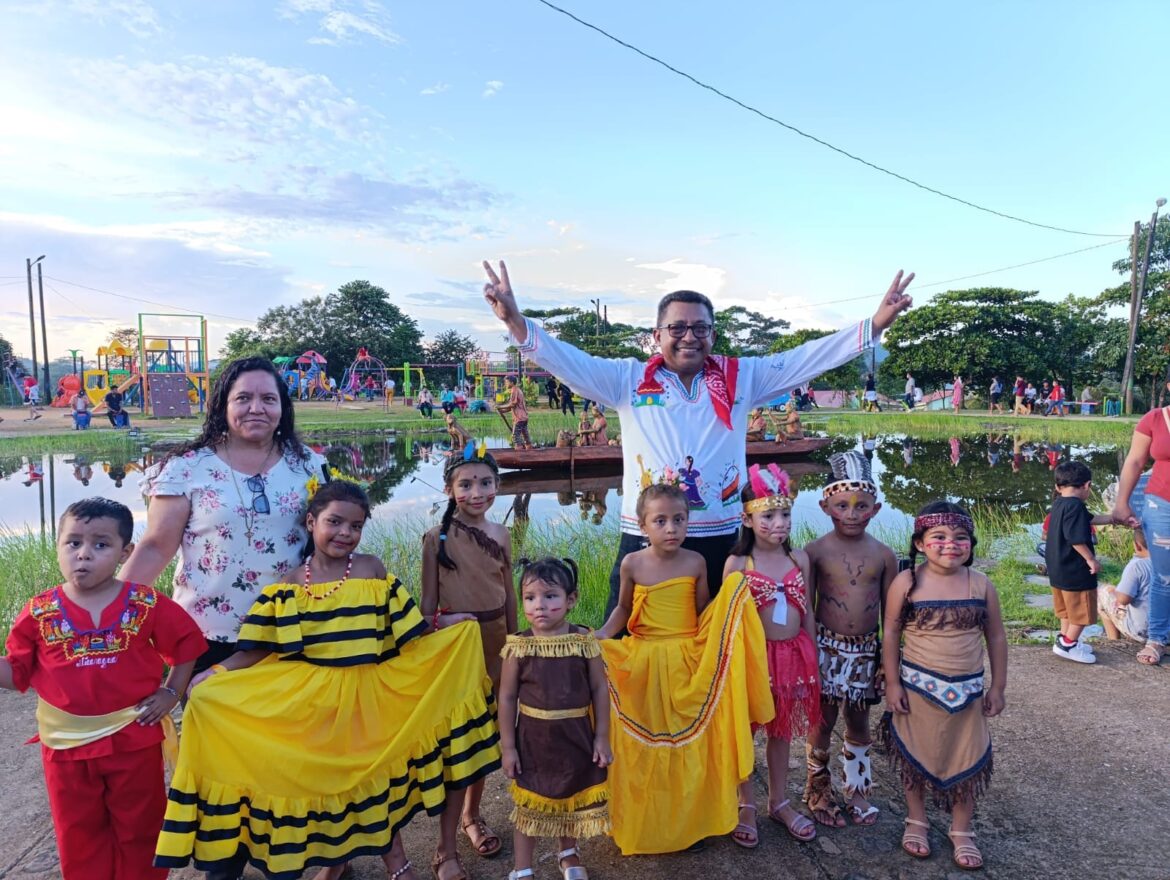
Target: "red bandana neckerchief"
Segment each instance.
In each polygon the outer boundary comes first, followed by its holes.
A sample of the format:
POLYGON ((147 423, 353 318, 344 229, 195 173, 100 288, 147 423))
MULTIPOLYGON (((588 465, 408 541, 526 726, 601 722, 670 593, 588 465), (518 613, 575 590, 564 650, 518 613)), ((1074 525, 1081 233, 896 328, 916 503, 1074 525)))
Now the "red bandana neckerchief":
MULTIPOLYGON (((731 415, 731 408, 735 393, 738 371, 738 358, 721 356, 707 356, 703 369, 704 376, 716 416, 729 430, 733 430, 731 415)), ((664 357, 660 354, 656 354, 647 362, 642 380, 636 390, 637 394, 662 393, 662 385, 655 380, 655 372, 664 365, 664 357)))

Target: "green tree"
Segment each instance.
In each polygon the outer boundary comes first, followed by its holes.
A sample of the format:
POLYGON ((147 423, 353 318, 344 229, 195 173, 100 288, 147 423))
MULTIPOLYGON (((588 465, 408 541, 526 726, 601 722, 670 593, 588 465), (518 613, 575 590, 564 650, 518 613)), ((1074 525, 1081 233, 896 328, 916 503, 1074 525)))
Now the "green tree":
POLYGON ((716 337, 713 349, 715 353, 737 356, 762 355, 774 350, 773 346, 790 326, 789 322, 783 319, 767 317, 761 313, 749 310, 741 306, 734 306, 715 312, 715 327, 716 337))
POLYGON ((1093 301, 1070 298, 1059 304, 1038 299, 1038 293, 1002 288, 983 288, 943 293, 931 303, 903 315, 886 334, 885 345, 890 353, 883 365, 883 371, 899 376, 911 371, 920 387, 941 387, 957 373, 971 389, 985 389, 996 374, 1007 384, 1017 373, 1036 382, 1054 375, 1069 383, 1085 379, 1091 369, 1094 348, 1101 342, 1093 324, 1103 316, 1093 301))
MULTIPOLYGON (((869 354, 862 354, 853 360, 826 372, 815 378, 811 384, 815 389, 848 390, 857 388, 869 366, 869 354)), ((829 336, 838 331, 807 328, 782 334, 772 342, 769 351, 774 352, 788 351, 807 342, 829 336)))
POLYGON ((653 348, 651 328, 641 327, 605 320, 599 321, 596 312, 573 307, 562 307, 549 310, 524 310, 525 315, 541 321, 544 328, 558 338, 594 355, 610 358, 634 357, 643 359, 653 348))
MULTIPOLYGON (((473 338, 461 334, 455 330, 451 329, 442 332, 431 341, 423 345, 425 362, 432 364, 461 364, 481 351, 478 343, 473 338)), ((426 371, 428 384, 434 389, 445 383, 453 387, 458 377, 458 369, 454 367, 448 368, 431 368, 426 371)))
POLYGON ((112 335, 112 340, 119 342, 129 350, 136 352, 138 348, 138 332, 137 328, 131 327, 123 327, 114 331, 112 335))
POLYGON ((275 307, 262 314, 255 329, 245 328, 230 333, 221 354, 227 359, 254 354, 267 356, 298 355, 313 348, 327 358, 329 370, 337 379, 353 361, 359 348, 363 347, 389 367, 400 366, 404 361, 421 362, 423 353, 421 333, 415 321, 390 302, 388 293, 382 288, 363 280, 347 283, 325 297, 310 297, 295 305, 275 307))
POLYGON ((16 405, 22 402, 23 396, 20 389, 13 386, 12 381, 14 375, 19 372, 16 368, 20 363, 14 356, 12 344, 0 334, 0 367, 3 371, 3 375, 0 379, 0 387, 4 387, 3 397, 7 405, 16 405))

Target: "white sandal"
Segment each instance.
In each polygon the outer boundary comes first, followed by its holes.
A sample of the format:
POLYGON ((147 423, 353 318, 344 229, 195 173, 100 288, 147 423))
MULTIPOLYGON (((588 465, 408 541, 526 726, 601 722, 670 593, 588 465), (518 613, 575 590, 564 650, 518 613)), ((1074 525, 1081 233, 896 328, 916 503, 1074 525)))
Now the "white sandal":
POLYGON ((508 873, 508 880, 524 880, 524 878, 529 878, 534 876, 534 872, 532 868, 525 868, 527 869, 514 870, 508 873))
POLYGON ((561 868, 560 863, 565 859, 575 856, 579 858, 580 854, 578 849, 575 845, 557 853, 558 867, 562 871, 563 880, 589 880, 589 876, 587 871, 584 867, 579 865, 567 868, 561 868))

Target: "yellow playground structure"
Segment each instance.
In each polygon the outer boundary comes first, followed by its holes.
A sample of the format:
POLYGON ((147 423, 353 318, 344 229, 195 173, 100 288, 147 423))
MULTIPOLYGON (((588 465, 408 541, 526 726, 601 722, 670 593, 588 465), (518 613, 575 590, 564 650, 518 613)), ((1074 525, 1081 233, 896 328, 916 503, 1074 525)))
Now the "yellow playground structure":
POLYGON ((98 367, 83 372, 83 388, 96 408, 104 405, 104 397, 112 389, 124 394, 124 407, 138 406, 143 413, 157 418, 191 416, 193 408, 202 413, 209 389, 209 379, 207 359, 207 322, 202 316, 185 314, 139 313, 138 318, 138 347, 133 351, 117 340, 98 349, 98 367), (193 335, 149 331, 145 318, 182 319, 193 323, 193 335))

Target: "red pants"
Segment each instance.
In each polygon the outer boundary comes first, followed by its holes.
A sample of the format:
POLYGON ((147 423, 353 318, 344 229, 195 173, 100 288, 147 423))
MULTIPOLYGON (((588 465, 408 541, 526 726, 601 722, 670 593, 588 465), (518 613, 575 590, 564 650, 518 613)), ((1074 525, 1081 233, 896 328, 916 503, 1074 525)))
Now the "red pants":
POLYGON ((165 811, 166 797, 161 746, 153 746, 146 749, 77 761, 43 761, 47 790, 54 825, 63 880, 165 880, 169 870, 153 868, 153 858, 165 811))

